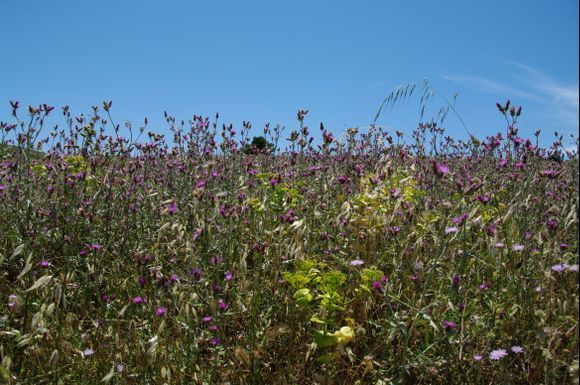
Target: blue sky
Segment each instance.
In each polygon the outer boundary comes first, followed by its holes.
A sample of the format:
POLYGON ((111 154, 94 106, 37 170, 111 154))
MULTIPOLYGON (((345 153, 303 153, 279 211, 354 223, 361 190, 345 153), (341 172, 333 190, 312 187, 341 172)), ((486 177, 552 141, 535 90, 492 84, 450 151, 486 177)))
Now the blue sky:
MULTIPOLYGON (((230 123, 239 128, 244 120, 252 122, 256 136, 266 122, 296 128, 296 110, 310 109, 306 122, 317 135, 320 122, 337 135, 349 127, 368 127, 383 98, 399 85, 422 82, 425 78, 443 95, 451 99, 456 91, 459 95, 455 107, 472 132, 481 137, 506 129, 494 103, 508 99, 524 108, 520 126, 524 136, 531 136, 533 131, 541 128, 545 145, 553 136, 553 131, 578 134, 578 85, 579 81, 578 0, 541 1, 456 1, 261 1, 127 0, 77 1, 67 0, 43 1, 21 0, 0 2, 0 120, 10 120, 9 100, 19 100, 23 105, 46 103, 57 106, 70 105, 74 113, 85 113, 104 100, 113 100, 113 116, 120 122, 128 120, 138 125, 148 116, 151 130, 168 134, 162 111, 187 121, 194 114, 213 116, 219 111, 221 123, 230 123)), ((418 121, 420 91, 416 97, 383 113, 377 124, 410 133, 418 121)), ((466 137, 456 117, 450 115, 444 125, 453 136, 466 137)), ((445 103, 435 97, 429 107, 431 116, 445 103)), ((63 123, 56 115, 51 123, 63 123)))

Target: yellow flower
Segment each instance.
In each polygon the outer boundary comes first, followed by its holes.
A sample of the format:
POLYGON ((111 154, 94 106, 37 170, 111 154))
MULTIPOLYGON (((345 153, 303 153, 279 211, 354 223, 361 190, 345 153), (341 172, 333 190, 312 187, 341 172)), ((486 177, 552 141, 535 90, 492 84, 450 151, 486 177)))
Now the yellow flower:
POLYGON ((344 326, 340 328, 340 330, 335 332, 334 335, 336 337, 338 345, 345 345, 349 343, 354 337, 355 335, 354 331, 351 327, 347 326, 344 326))

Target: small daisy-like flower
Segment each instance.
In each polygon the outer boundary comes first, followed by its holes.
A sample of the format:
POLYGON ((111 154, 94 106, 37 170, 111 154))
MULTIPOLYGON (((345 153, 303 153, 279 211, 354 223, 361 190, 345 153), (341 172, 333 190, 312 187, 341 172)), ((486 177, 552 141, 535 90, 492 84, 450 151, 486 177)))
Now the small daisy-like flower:
POLYGON ((351 266, 359 266, 364 264, 364 261, 360 260, 352 260, 350 263, 351 266))
POLYGON ((495 360, 495 361, 499 360, 504 357, 507 356, 507 351, 504 349, 497 349, 492 351, 491 350, 489 357, 491 360, 495 360))
POLYGON ((450 234, 457 233, 458 229, 457 227, 450 227, 445 230, 446 235, 447 234, 450 234))
POLYGON ((511 347, 511 351, 516 354, 520 354, 524 352, 523 351, 524 349, 520 346, 516 346, 518 345, 511 347))
POLYGON ((559 273, 564 271, 570 267, 568 264, 555 264, 557 265, 553 265, 551 268, 552 271, 559 272, 559 273))

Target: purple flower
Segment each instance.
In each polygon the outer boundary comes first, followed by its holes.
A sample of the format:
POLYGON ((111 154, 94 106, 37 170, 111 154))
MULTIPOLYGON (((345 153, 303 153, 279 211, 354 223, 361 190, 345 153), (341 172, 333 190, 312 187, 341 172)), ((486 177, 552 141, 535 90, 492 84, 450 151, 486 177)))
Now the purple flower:
POLYGON ((227 281, 231 281, 233 278, 233 273, 231 271, 227 271, 225 275, 225 280, 227 281))
POLYGON ((453 224, 459 226, 463 224, 467 219, 468 218, 468 214, 466 213, 464 213, 459 216, 452 219, 453 224))
POLYGON ((170 203, 167 209, 167 211, 170 215, 174 215, 176 213, 177 209, 176 202, 174 201, 170 203))
POLYGON ((511 347, 511 351, 516 354, 524 353, 523 352, 524 349, 520 346, 516 346, 518 345, 511 347))
POLYGON ((162 306, 158 307, 157 307, 155 311, 155 314, 160 317, 165 315, 167 312, 167 308, 162 306))
POLYGON ((210 340, 210 344, 213 346, 216 346, 220 344, 220 340, 216 337, 214 337, 210 340))
POLYGON ((352 260, 350 263, 351 266, 359 266, 364 264, 364 261, 360 260, 356 259, 358 260, 352 260))
POLYGON ((457 227, 450 227, 445 230, 446 235, 447 234, 455 233, 459 230, 458 229, 457 227))
POLYGON ((443 326, 446 331, 452 331, 456 329, 457 328, 457 324, 455 322, 451 321, 444 320, 442 323, 443 326))
POLYGON ((89 349, 85 349, 82 353, 84 358, 85 357, 91 356, 96 352, 93 349, 87 348, 89 349))
POLYGON ((457 274, 456 273, 453 277, 453 281, 452 282, 453 288, 457 290, 459 288, 460 280, 460 276, 457 274))
POLYGON ((513 245, 512 250, 519 252, 519 251, 523 251, 525 247, 524 246, 520 244, 515 244, 517 245, 513 245))
POLYGON ((228 304, 221 299, 219 299, 218 302, 218 306, 220 310, 227 310, 229 306, 228 304))
POLYGON ((132 300, 134 304, 143 304, 145 301, 143 297, 139 296, 135 297, 132 300))
POLYGON ((479 285, 479 289, 483 291, 484 290, 486 290, 490 288, 492 284, 490 283, 492 282, 486 282, 484 283, 479 285))
POLYGON ((497 349, 490 352, 489 358, 496 361, 499 360, 504 357, 507 356, 507 351, 504 349, 497 349))
POLYGON ((206 316, 202 318, 202 321, 205 323, 211 322, 213 319, 213 317, 211 316, 206 316))
POLYGON ((196 280, 200 280, 202 277, 202 270, 199 268, 193 268, 190 272, 190 273, 196 280))
POLYGON ((473 356, 474 361, 478 362, 482 360, 483 358, 483 356, 478 354, 477 354, 473 356))
POLYGON ((50 262, 46 260, 41 260, 43 261, 40 261, 38 265, 43 268, 46 268, 50 266, 50 262))
POLYGON ((564 263, 565 264, 557 264, 552 266, 551 269, 552 271, 559 272, 559 273, 564 271, 570 267, 569 265, 564 263))

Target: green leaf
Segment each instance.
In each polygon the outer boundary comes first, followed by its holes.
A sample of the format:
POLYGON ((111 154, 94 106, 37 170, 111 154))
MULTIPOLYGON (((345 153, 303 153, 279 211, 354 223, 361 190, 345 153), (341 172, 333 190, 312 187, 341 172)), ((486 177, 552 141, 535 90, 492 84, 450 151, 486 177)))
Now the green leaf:
POLYGON ((317 345, 322 348, 331 346, 336 345, 337 341, 337 337, 334 335, 321 330, 318 330, 314 332, 314 339, 317 345))
POLYGON ((296 291, 294 295, 294 299, 296 300, 298 304, 302 305, 306 305, 310 303, 312 301, 313 297, 313 296, 308 288, 304 288, 296 291))

